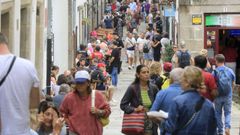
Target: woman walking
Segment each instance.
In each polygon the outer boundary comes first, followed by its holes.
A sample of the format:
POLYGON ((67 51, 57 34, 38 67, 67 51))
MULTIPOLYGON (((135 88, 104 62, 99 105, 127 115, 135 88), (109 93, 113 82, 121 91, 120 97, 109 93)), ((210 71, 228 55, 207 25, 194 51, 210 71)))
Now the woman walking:
MULTIPOLYGON (((141 112, 148 112, 152 105, 155 99, 155 97, 158 91, 157 87, 149 82, 149 77, 150 79, 149 73, 149 69, 147 66, 143 65, 139 65, 136 69, 136 76, 135 80, 128 88, 123 98, 122 98, 120 106, 123 111, 127 114, 130 114, 136 112, 136 113, 141 112)), ((157 126, 153 124, 152 120, 146 119, 145 120, 144 134, 141 135, 157 135, 157 126)))
POLYGON ((88 135, 102 135, 103 133, 103 126, 101 122, 100 123, 100 118, 107 118, 110 114, 111 113, 109 105, 104 97, 100 92, 96 91, 95 96, 95 107, 92 107, 92 101, 91 103, 92 98, 91 93, 92 95, 92 90, 90 86, 90 76, 88 72, 83 70, 82 71, 78 71, 75 76, 75 84, 76 82, 75 90, 67 95, 66 96, 60 108, 60 111, 64 117, 66 121, 69 126, 70 134, 75 135, 75 134, 88 135))

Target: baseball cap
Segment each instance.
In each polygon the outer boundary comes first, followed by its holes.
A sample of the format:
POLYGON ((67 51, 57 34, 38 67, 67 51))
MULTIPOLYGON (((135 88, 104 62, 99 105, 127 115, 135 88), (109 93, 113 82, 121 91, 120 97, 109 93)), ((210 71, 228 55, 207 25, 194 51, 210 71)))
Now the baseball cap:
POLYGON ((97 67, 99 68, 104 67, 105 67, 107 66, 103 63, 98 63, 97 67))
POLYGON ((165 72, 171 72, 172 68, 172 64, 169 62, 165 62, 163 68, 165 72))
POLYGON ((90 76, 88 72, 84 70, 83 70, 76 72, 75 77, 75 83, 83 83, 89 80, 90 80, 90 76))

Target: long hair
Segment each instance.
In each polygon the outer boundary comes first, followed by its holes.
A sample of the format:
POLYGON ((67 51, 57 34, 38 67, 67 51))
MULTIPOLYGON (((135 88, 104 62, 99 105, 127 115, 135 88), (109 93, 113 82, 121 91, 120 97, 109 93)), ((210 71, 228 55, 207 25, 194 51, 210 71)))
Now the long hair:
POLYGON ((139 75, 142 69, 143 68, 148 66, 145 65, 138 65, 136 69, 135 79, 132 84, 139 84, 140 83, 140 79, 137 75, 138 73, 139 75))

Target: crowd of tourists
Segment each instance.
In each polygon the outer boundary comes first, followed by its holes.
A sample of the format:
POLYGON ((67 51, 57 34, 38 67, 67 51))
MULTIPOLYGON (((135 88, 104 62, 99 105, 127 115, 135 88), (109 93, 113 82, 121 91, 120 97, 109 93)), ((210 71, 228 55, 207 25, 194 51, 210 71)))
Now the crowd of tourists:
POLYGON ((94 30, 90 33, 91 39, 87 45, 81 44, 77 53, 73 68, 66 70, 60 74, 60 67, 56 66, 52 66, 51 73, 51 86, 50 95, 45 88, 39 92, 40 84, 37 76, 37 72, 32 63, 25 59, 13 55, 9 50, 7 37, 2 33, 0 33, 0 125, 0 135, 42 135, 102 135, 105 126, 109 125, 109 117, 111 114, 111 107, 118 105, 117 101, 113 99, 114 91, 121 89, 118 85, 118 75, 124 70, 135 70, 136 75, 134 81, 130 84, 120 102, 120 108, 124 112, 122 128, 122 133, 129 135, 158 135, 160 130, 160 135, 230 135, 231 123, 232 92, 236 78, 234 72, 224 64, 226 59, 223 54, 218 54, 212 59, 207 57, 208 51, 203 48, 195 58, 188 49, 184 41, 177 45, 172 45, 167 32, 163 32, 162 27, 162 16, 159 7, 146 1, 137 1, 130 0, 126 1, 117 1, 108 4, 101 24, 94 30), (147 115, 153 112, 160 112, 158 111, 166 112, 166 117, 161 116, 147 115), (141 32, 142 22, 148 27, 141 32), (126 58, 127 65, 127 69, 123 67, 124 63, 123 58, 126 58), (128 32, 124 35, 124 27, 128 32), (221 120, 224 114, 224 122, 221 120))

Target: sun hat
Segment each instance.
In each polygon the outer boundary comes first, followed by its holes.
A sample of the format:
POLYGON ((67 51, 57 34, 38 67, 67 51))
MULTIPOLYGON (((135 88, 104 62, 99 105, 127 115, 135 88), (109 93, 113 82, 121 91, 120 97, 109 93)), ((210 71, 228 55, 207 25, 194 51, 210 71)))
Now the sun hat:
POLYGON ((75 83, 79 84, 77 83, 83 83, 90 80, 90 76, 88 72, 84 70, 83 70, 76 72, 75 77, 75 83))

